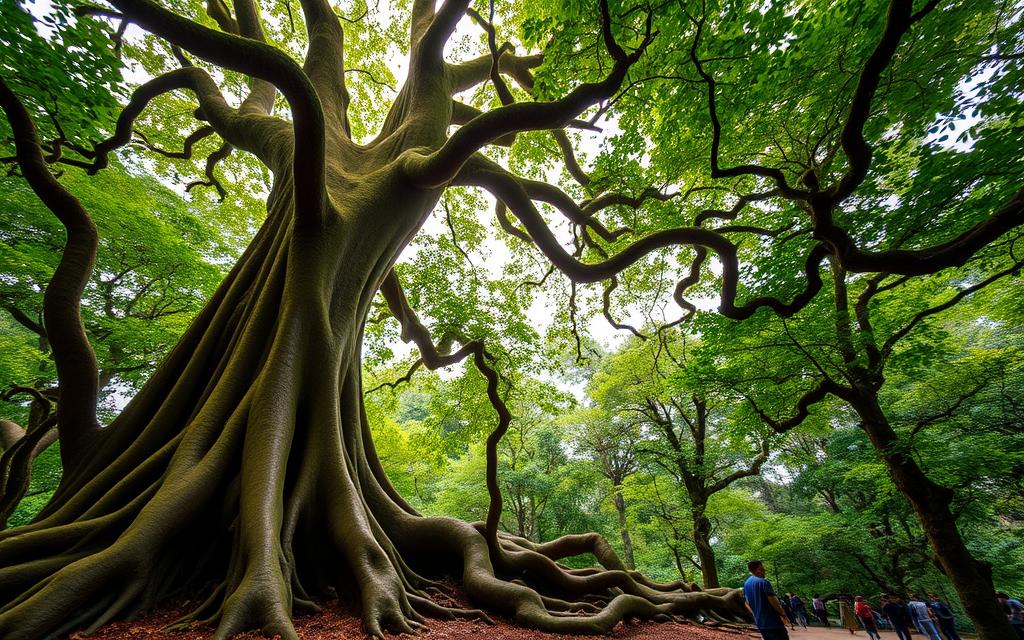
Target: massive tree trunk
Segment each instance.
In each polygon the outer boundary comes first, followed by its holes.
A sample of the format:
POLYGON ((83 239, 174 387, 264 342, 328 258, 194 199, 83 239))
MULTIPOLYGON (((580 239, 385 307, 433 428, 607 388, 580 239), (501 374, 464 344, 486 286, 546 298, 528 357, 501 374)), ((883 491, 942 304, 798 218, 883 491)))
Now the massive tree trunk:
POLYGON ((870 389, 864 389, 850 402, 861 419, 863 428, 882 458, 895 484, 912 505, 934 551, 937 564, 953 584, 967 613, 975 625, 981 638, 1000 640, 1013 640, 1016 636, 996 599, 992 579, 991 566, 975 558, 965 544, 956 524, 956 519, 950 508, 954 492, 929 479, 900 441, 879 404, 876 393, 870 389))

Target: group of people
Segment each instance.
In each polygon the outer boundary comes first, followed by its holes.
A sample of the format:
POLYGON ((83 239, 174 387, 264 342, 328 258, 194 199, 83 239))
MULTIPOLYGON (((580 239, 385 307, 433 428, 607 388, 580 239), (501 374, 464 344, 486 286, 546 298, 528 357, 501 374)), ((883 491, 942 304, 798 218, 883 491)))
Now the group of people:
MULTIPOLYGON (((911 593, 907 602, 898 596, 883 594, 880 599, 879 615, 891 625, 900 640, 910 640, 910 625, 931 640, 942 640, 939 634, 939 629, 946 640, 961 640, 956 631, 954 614, 948 604, 942 600, 935 594, 929 594, 927 600, 911 593)), ((848 598, 839 598, 840 618, 844 627, 852 634, 860 627, 864 628, 871 639, 880 640, 877 627, 876 614, 864 597, 858 595, 854 599, 852 608, 848 598)))
MULTIPOLYGON (((910 624, 930 640, 943 640, 939 633, 940 629, 946 640, 962 640, 956 631, 954 615, 948 604, 934 594, 928 594, 927 600, 911 593, 906 603, 900 596, 881 595, 878 614, 862 596, 839 596, 839 616, 843 627, 853 634, 862 627, 871 640, 880 640, 877 619, 884 619, 892 626, 900 640, 910 640, 910 624)), ((806 605, 798 595, 786 593, 780 598, 775 594, 770 582, 765 579, 765 569, 762 561, 754 560, 747 563, 750 574, 743 587, 746 604, 764 640, 788 640, 787 624, 793 630, 798 623, 806 629, 808 620, 806 605)), ((812 608, 818 621, 827 627, 831 626, 824 600, 817 593, 812 600, 812 608)), ((1011 604, 1003 604, 1008 613, 1019 616, 1024 626, 1024 605, 1014 599, 1011 604)))

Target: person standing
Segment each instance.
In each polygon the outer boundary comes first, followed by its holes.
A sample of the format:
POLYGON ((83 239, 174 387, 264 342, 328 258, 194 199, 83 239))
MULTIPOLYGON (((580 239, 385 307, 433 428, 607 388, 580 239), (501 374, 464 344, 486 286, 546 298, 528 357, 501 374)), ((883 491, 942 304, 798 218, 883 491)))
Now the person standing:
POLYGON ((920 631, 932 640, 941 640, 933 620, 934 614, 925 602, 920 599, 914 594, 910 594, 909 607, 913 621, 920 631))
POLYGON ((816 617, 826 628, 830 628, 830 624, 824 602, 821 600, 820 595, 815 594, 812 600, 812 607, 816 617))
POLYGON ((762 562, 758 560, 751 560, 747 565, 751 576, 744 582, 743 589, 746 606, 753 616, 755 624, 764 640, 788 640, 789 636, 784 623, 786 617, 782 606, 769 581, 765 579, 765 569, 762 562))
POLYGON ((853 636, 859 628, 856 618, 848 596, 841 596, 839 599, 839 615, 841 623, 845 629, 849 631, 853 636))
POLYGON ((874 613, 868 602, 861 595, 855 596, 854 608, 854 612, 861 622, 869 637, 875 640, 881 640, 877 628, 874 617, 874 613))
POLYGON ((805 604, 800 596, 794 593, 790 599, 791 605, 796 616, 802 627, 806 629, 808 625, 808 616, 805 604))
POLYGON ((950 607, 932 592, 929 596, 928 604, 934 614, 939 627, 947 640, 962 640, 955 630, 955 620, 954 615, 950 607))
POLYGON ((1007 615, 1008 620, 1020 639, 1024 640, 1024 605, 1019 600, 1011 598, 1009 595, 1003 592, 996 593, 998 600, 1003 607, 1007 615))
POLYGON ((882 613, 892 626, 897 635, 898 640, 911 640, 909 628, 909 621, 905 607, 897 598, 883 595, 881 609, 882 613))

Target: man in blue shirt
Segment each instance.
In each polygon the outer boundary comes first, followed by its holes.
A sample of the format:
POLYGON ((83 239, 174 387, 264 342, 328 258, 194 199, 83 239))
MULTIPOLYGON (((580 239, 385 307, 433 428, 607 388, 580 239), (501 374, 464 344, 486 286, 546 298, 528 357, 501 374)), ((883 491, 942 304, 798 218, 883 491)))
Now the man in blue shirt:
POLYGON ((774 593, 771 583, 765 579, 765 569, 762 562, 758 560, 748 561, 748 569, 752 575, 744 582, 743 589, 747 607, 753 616, 756 625, 764 640, 788 640, 789 636, 784 623, 785 614, 780 601, 774 593))

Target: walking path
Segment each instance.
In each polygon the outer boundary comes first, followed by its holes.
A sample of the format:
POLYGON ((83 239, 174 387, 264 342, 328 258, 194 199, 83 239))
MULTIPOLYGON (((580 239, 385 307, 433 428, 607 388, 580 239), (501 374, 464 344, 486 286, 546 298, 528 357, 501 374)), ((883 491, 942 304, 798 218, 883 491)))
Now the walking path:
MULTIPOLYGON (((860 630, 851 635, 848 630, 834 626, 832 628, 810 627, 805 630, 798 626, 795 630, 789 630, 790 640, 869 640, 866 631, 860 630)), ((894 631, 879 630, 882 640, 896 640, 897 636, 894 631)), ((911 638, 918 640, 925 637, 915 631, 911 638)), ((960 634, 965 640, 974 637, 970 634, 964 634, 960 634)))

